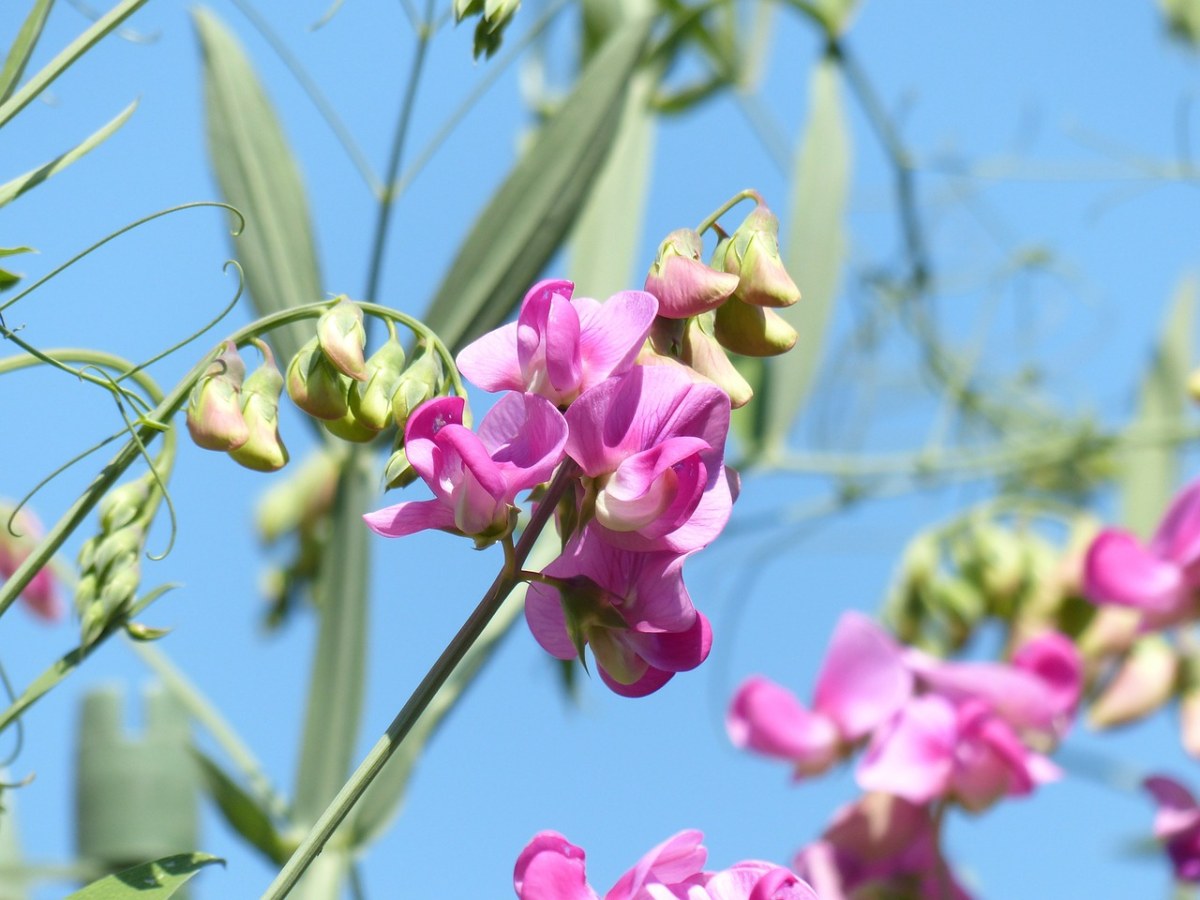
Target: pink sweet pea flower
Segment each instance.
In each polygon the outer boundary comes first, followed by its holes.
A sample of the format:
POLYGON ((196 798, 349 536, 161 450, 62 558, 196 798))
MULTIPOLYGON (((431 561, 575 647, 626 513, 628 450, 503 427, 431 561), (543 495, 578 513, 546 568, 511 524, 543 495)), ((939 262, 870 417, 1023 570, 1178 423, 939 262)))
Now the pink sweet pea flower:
POLYGON ((584 474, 581 503, 594 513, 598 535, 615 546, 638 551, 664 550, 684 554, 709 544, 727 523, 733 500, 723 464, 724 445, 729 425, 729 397, 714 385, 696 383, 674 366, 639 366, 620 376, 609 379, 582 394, 566 412, 570 432, 566 453, 579 464, 584 474))
POLYGON ((1196 592, 1200 585, 1200 480, 1191 483, 1174 499, 1149 544, 1144 546, 1132 533, 1119 529, 1105 529, 1093 539, 1084 561, 1083 593, 1094 603, 1108 603, 1135 608, 1144 613, 1144 627, 1155 628, 1178 623, 1196 616, 1196 592))
MULTIPOLYGON (((724 871, 713 873, 702 871, 707 855, 701 831, 690 830, 680 832, 652 849, 603 896, 603 900, 818 900, 810 887, 785 868, 760 861, 744 861, 724 871)), ((514 873, 514 886, 519 900, 601 900, 587 882, 584 867, 584 852, 554 831, 544 831, 535 836, 519 856, 514 873)))
POLYGON ((419 406, 408 419, 405 434, 405 451, 411 465, 437 495, 435 500, 404 502, 365 515, 369 528, 384 536, 396 537, 431 528, 487 539, 499 536, 509 528, 509 509, 517 494, 546 481, 562 458, 567 435, 566 421, 550 402, 536 395, 511 393, 501 399, 484 417, 477 435, 462 425, 463 397, 438 397, 419 406))
POLYGON ((901 648, 876 624, 860 613, 848 612, 839 621, 817 680, 813 709, 808 711, 789 691, 761 676, 749 678, 736 692, 726 719, 727 730, 734 745, 792 761, 797 777, 818 774, 848 753, 852 746, 889 720, 909 699, 913 689, 913 676, 905 665, 901 648))
POLYGON ((458 367, 470 381, 486 391, 511 390, 539 394, 559 406, 566 406, 588 388, 631 367, 647 335, 659 307, 655 298, 644 291, 622 291, 603 303, 587 298, 572 298, 573 283, 561 280, 546 280, 534 285, 524 298, 517 321, 486 334, 463 349, 457 357, 458 367))
MULTIPOLYGON (((11 508, 0 502, 0 583, 11 577, 30 554, 43 533, 42 525, 33 514, 23 509, 12 518, 12 530, 8 529, 11 508)), ((38 618, 52 622, 61 619, 64 613, 64 602, 59 592, 57 579, 48 565, 39 570, 27 584, 20 595, 25 604, 38 618)))
POLYGON ((1158 806, 1154 822, 1155 837, 1164 842, 1178 880, 1200 884, 1200 809, 1191 793, 1181 784, 1165 776, 1152 776, 1144 780, 1143 785, 1151 794, 1158 806))
POLYGON ((610 546, 589 528, 569 542, 562 555, 544 569, 544 575, 564 582, 564 590, 540 582, 529 585, 524 612, 531 631, 543 649, 562 660, 577 659, 585 643, 591 646, 602 679, 615 693, 632 697, 643 696, 658 690, 677 672, 693 669, 706 659, 711 646, 711 629, 706 618, 694 608, 681 577, 684 556, 666 552, 635 553, 610 546))

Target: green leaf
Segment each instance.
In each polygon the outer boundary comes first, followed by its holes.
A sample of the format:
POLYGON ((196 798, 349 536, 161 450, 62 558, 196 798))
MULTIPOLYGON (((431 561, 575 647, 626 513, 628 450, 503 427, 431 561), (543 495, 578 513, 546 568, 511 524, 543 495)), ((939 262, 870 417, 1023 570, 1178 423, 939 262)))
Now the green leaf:
POLYGON ((436 293, 425 320, 453 349, 502 323, 562 243, 586 199, 612 145, 630 81, 646 44, 652 19, 642 18, 628 22, 607 41, 585 68, 571 95, 543 128, 475 222, 436 293))
POLYGON ((378 479, 371 453, 359 450, 348 456, 341 473, 330 519, 330 538, 320 561, 314 592, 320 620, 295 786, 293 815, 297 824, 306 827, 314 823, 348 777, 358 736, 365 678, 370 533, 363 525, 361 516, 376 499, 378 479))
POLYGON ((791 208, 788 223, 789 236, 784 251, 786 263, 803 294, 796 305, 778 311, 800 334, 796 346, 785 355, 765 361, 764 381, 754 387, 766 389, 753 401, 758 407, 757 443, 768 456, 782 450, 792 425, 807 400, 824 346, 846 255, 844 227, 851 175, 851 138, 844 114, 839 73, 836 62, 827 58, 818 63, 810 82, 809 120, 797 156, 791 208))
POLYGON ((67 900, 165 900, 173 895, 203 867, 216 863, 224 864, 224 859, 201 853, 187 853, 168 857, 139 865, 101 879, 69 895, 67 900))
MULTIPOLYGON (((236 254, 244 270, 248 293, 259 316, 323 299, 309 210, 302 179, 276 114, 246 54, 228 29, 209 10, 197 9, 193 15, 203 54, 209 152, 223 198, 246 216, 245 232, 236 241, 236 254)), ((295 322, 267 335, 283 367, 312 334, 311 328, 295 322)))
POLYGON ((814 0, 813 5, 829 33, 836 36, 844 33, 858 4, 858 0, 814 0))
POLYGON ((289 854, 271 816, 248 791, 243 788, 212 759, 201 751, 193 750, 199 765, 204 787, 229 826, 252 846, 260 851, 269 860, 279 866, 286 862, 289 854))
POLYGON ((12 44, 0 72, 0 103, 8 99, 16 88, 39 38, 54 0, 36 0, 12 44))
POLYGON ((1122 454, 1118 483, 1120 495, 1120 519, 1124 526, 1145 538, 1151 534, 1169 503, 1179 477, 1179 445, 1161 440, 1163 432, 1177 429, 1182 425, 1187 408, 1187 379, 1193 363, 1193 339, 1199 284, 1193 274, 1181 280, 1167 313, 1160 338, 1141 382, 1137 410, 1129 432, 1135 444, 1122 454))
MULTIPOLYGON (((521 586, 512 593, 437 693, 426 710, 349 815, 350 846, 357 848, 365 847, 380 834, 399 809, 415 765, 425 746, 447 715, 455 706, 511 627, 521 618, 526 586, 521 586)), ((524 567, 538 572, 557 556, 560 549, 559 539, 552 528, 540 534, 524 567)))
MULTIPOLYGON (((0 267, 0 292, 6 290, 19 282, 22 276, 6 269, 0 267)), ((17 247, 15 248, 0 248, 0 258, 23 253, 34 252, 30 247, 17 247)))
POLYGON ((61 171, 97 146, 109 137, 125 123, 137 107, 137 101, 133 101, 115 117, 74 148, 0 186, 0 206, 5 205, 32 188, 61 171))
POLYGON ((99 18, 22 86, 0 104, 0 127, 7 122, 36 97, 89 49, 144 4, 147 0, 123 0, 99 18))

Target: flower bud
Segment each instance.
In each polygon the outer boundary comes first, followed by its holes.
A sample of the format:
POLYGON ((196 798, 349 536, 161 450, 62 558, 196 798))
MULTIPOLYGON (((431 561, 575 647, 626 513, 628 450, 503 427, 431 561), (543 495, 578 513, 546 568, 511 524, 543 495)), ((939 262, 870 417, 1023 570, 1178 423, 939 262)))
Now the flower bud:
POLYGON ((383 430, 393 421, 392 398, 398 389, 403 378, 405 359, 403 347, 393 335, 366 362, 367 380, 353 385, 349 397, 350 408, 358 422, 365 427, 376 432, 383 430))
POLYGON ((249 438, 249 431, 241 413, 240 392, 245 371, 245 366, 233 342, 226 341, 222 353, 212 362, 193 388, 187 408, 187 425, 193 441, 204 449, 227 451, 240 446, 249 438))
POLYGON ((800 299, 800 292, 787 272, 780 255, 778 241, 778 219, 765 205, 759 204, 745 219, 728 241, 718 246, 719 259, 714 255, 713 266, 739 276, 738 286, 734 296, 747 304, 770 307, 784 307, 792 305, 800 299))
POLYGON ((703 330, 701 317, 688 319, 684 333, 681 356, 684 362, 700 375, 714 383, 729 395, 732 409, 742 407, 753 397, 753 388, 737 370, 715 338, 703 330))
POLYGON ((1115 674, 1092 705, 1089 714, 1089 723, 1096 728, 1104 728, 1127 724, 1153 712, 1165 703, 1173 693, 1179 669, 1178 659, 1173 648, 1159 635, 1151 634, 1138 639, 1115 674))
POLYGON ((714 332, 716 339, 727 349, 747 356, 760 357, 779 355, 791 349, 798 339, 797 332, 781 317, 771 309, 743 302, 735 296, 718 307, 715 313, 714 332))
POLYGON ((322 352, 317 338, 313 338, 302 347, 288 366, 286 384, 289 396, 297 407, 317 419, 334 420, 342 418, 348 411, 348 392, 351 380, 337 370, 322 352))
POLYGON ((418 474, 413 468, 409 462, 402 446, 391 454, 385 467, 384 480, 387 489, 402 488, 412 483, 418 478, 418 474))
POLYGON ((366 380, 367 376, 364 359, 364 350, 366 337, 361 306, 343 296, 317 320, 317 338, 322 352, 338 371, 355 380, 366 380))
POLYGON ((102 532, 109 533, 127 526, 139 516, 149 497, 152 480, 148 475, 133 480, 114 489, 104 496, 99 503, 99 513, 102 532))
POLYGON ((334 420, 324 420, 321 424, 329 433, 343 440, 358 443, 367 443, 377 436, 378 432, 366 426, 359 421, 351 409, 347 407, 347 411, 341 418, 334 420))
POLYGON ((738 287, 738 277, 709 267, 702 262, 701 257, 703 247, 701 235, 692 229, 680 229, 670 233, 660 246, 656 258, 645 281, 644 289, 659 300, 658 315, 675 319, 685 318, 715 309, 728 299, 738 287))
POLYGON ((403 373, 400 383, 392 398, 392 409, 395 423, 402 431, 412 411, 423 403, 439 394, 442 380, 442 365, 438 354, 431 348, 426 348, 403 373))
POLYGON ((228 453, 236 462, 252 470, 269 472, 281 469, 288 461, 289 456, 280 436, 278 426, 278 408, 284 380, 276 365, 272 352, 265 343, 256 342, 263 355, 263 364, 246 379, 242 392, 242 412, 249 431, 249 439, 241 446, 228 453))
POLYGON ((99 580, 94 572, 86 572, 76 583, 75 590, 74 603, 76 614, 82 618, 86 612, 97 600, 99 593, 99 580))
POLYGON ((143 547, 144 531, 140 528, 122 528, 103 537, 96 546, 93 556, 92 565, 88 567, 103 582, 111 571, 120 567, 114 563, 119 560, 125 560, 131 554, 136 559, 143 547))

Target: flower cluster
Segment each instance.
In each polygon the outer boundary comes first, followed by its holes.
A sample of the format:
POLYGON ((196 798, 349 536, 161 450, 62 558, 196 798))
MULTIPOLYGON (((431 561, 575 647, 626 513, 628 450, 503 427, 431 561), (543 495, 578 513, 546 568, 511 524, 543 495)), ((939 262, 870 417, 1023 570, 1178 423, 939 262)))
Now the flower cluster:
MULTIPOLYGON (((783 867, 760 861, 744 861, 719 872, 704 872, 707 851, 701 844, 704 835, 698 831, 691 830, 678 833, 649 851, 603 895, 603 900, 817 900, 818 894, 794 873, 783 867)), ((519 900, 601 900, 587 880, 584 851, 556 832, 544 831, 534 836, 518 857, 514 871, 514 887, 519 900)))
POLYGON ((570 281, 543 281, 525 296, 516 322, 489 333, 462 350, 456 362, 464 375, 482 389, 506 392, 472 432, 464 423, 465 400, 436 397, 409 415, 402 442, 410 466, 431 488, 435 499, 400 503, 367 515, 367 524, 379 534, 396 537, 431 528, 472 537, 480 546, 509 537, 514 526, 516 496, 548 481, 556 470, 567 482, 556 511, 563 551, 531 585, 526 598, 526 619, 537 641, 560 659, 580 658, 589 645, 603 680, 620 695, 641 696, 658 689, 677 672, 694 668, 706 658, 712 640, 708 621, 694 607, 681 579, 684 559, 713 540, 729 518, 733 494, 723 461, 731 402, 721 389, 678 366, 635 364, 659 309, 657 298, 643 291, 623 291, 603 302, 574 297, 570 281))

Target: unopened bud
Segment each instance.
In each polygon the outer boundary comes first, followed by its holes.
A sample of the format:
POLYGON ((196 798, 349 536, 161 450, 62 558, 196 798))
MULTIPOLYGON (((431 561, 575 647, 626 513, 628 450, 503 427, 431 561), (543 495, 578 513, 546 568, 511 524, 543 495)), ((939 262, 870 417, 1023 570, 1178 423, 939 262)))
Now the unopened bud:
POLYGON ((95 549, 91 570, 104 582, 110 572, 119 568, 118 559, 127 562, 130 555, 136 560, 142 549, 145 535, 141 528, 123 528, 103 537, 95 549))
POLYGON ((349 398, 350 408, 359 424, 376 432, 383 430, 393 421, 392 398, 397 391, 403 378, 405 359, 403 347, 393 335, 366 362, 367 380, 352 386, 349 398))
POLYGON ((375 438, 379 432, 367 427, 359 421, 352 410, 348 408, 346 413, 340 418, 335 420, 324 420, 321 424, 329 433, 343 440, 358 443, 366 443, 375 438))
POLYGON ((393 417, 396 424, 402 431, 409 416, 416 407, 438 395, 441 385, 443 372, 440 358, 432 348, 426 348, 403 373, 400 383, 392 398, 393 417))
POLYGON ((279 434, 278 421, 278 408, 284 380, 276 365, 272 352, 265 343, 258 343, 259 348, 263 354, 263 364, 247 378, 242 390, 242 410, 249 432, 248 441, 228 454, 239 464, 256 471, 278 471, 288 462, 289 456, 279 434))
POLYGON ((697 373, 714 383, 728 394, 732 409, 744 406, 753 396, 753 389, 728 358, 724 349, 715 338, 704 330, 701 317, 689 319, 684 332, 681 357, 683 361, 697 373))
POLYGON ((1118 670, 1092 705, 1088 716, 1091 726, 1098 728, 1114 727, 1137 720, 1155 711, 1169 699, 1174 691, 1179 665, 1175 651, 1161 635, 1151 634, 1141 638, 1135 643, 1118 670))
POLYGON ((148 476, 143 476, 120 486, 106 494, 99 503, 99 512, 102 532, 109 533, 127 526, 140 515, 148 499, 152 482, 148 476))
POLYGON ((385 467, 384 480, 387 489, 402 488, 407 486, 417 479, 418 475, 408 460, 402 446, 391 454, 385 467))
POLYGON ((364 359, 364 350, 366 338, 362 310, 358 304, 343 297, 317 320, 317 337, 322 352, 338 371, 355 380, 365 380, 367 376, 364 359))
POLYGON ((679 229, 669 234, 659 247, 656 258, 645 281, 644 289, 659 300, 658 315, 676 319, 685 318, 715 309, 728 299, 737 288, 738 276, 712 269, 701 260, 703 245, 701 235, 692 229, 679 229))
POLYGON ((713 265, 738 276, 739 280, 735 296, 747 304, 770 307, 787 307, 800 300, 800 292, 786 270, 780 255, 778 240, 778 219, 765 205, 759 204, 746 218, 726 243, 717 249, 721 254, 719 261, 714 257, 713 265))
POLYGON ((297 407, 315 418, 326 420, 341 419, 348 411, 348 392, 351 380, 337 370, 322 352, 317 338, 313 338, 300 349, 288 366, 286 384, 288 394, 297 407))
POLYGON ((241 413, 240 392, 245 372, 245 366, 233 341, 226 341, 222 353, 212 362, 193 388, 187 408, 187 426, 193 441, 204 449, 227 451, 241 446, 249 438, 249 431, 241 413))
POLYGON ((743 302, 735 296, 718 307, 715 314, 714 335, 724 347, 746 356, 759 357, 779 355, 791 349, 799 338, 795 329, 771 309, 743 302))

